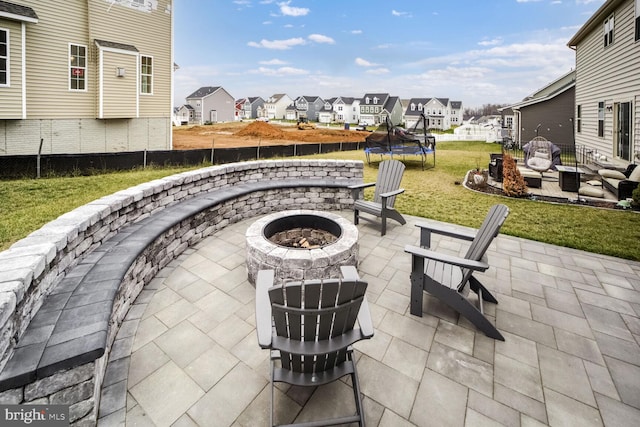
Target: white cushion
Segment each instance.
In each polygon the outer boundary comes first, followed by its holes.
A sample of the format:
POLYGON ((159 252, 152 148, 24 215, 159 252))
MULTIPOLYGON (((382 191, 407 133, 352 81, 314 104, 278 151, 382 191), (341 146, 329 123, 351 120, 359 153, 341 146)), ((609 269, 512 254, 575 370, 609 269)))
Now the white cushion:
POLYGON ((534 157, 546 159, 549 159, 549 153, 545 151, 536 151, 534 155, 534 157))
POLYGON ((629 176, 628 180, 636 182, 640 182, 640 166, 636 166, 629 176))
POLYGON ((552 161, 545 158, 535 157, 528 159, 527 165, 532 168, 536 170, 548 170, 552 165, 552 161))
POLYGON ((541 178, 542 176, 539 172, 529 169, 522 167, 518 167, 519 173, 520 171, 521 176, 526 177, 537 178, 541 178))
POLYGON ((617 189, 619 184, 622 180, 618 179, 610 178, 604 178, 605 181, 610 185, 616 189, 617 189))
POLYGON ((581 186, 578 192, 580 195, 592 197, 602 198, 604 197, 604 193, 601 189, 590 186, 581 186))
POLYGON ((591 186, 600 187, 602 186, 602 182, 598 180, 588 180, 590 181, 586 181, 586 185, 587 184, 591 186))
POLYGON ((621 172, 616 170, 610 169, 602 169, 598 171, 599 175, 606 178, 620 179, 621 180, 627 179, 625 175, 621 172))

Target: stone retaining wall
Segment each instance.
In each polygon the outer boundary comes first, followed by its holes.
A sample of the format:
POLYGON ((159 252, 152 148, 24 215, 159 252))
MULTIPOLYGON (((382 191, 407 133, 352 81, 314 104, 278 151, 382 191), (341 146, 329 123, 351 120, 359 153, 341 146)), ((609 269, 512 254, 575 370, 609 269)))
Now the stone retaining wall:
MULTIPOLYGON (((0 253, 0 371, 4 368, 19 343, 22 347, 30 337, 23 334, 49 294, 53 294, 57 284, 77 273, 74 269, 82 260, 84 267, 95 251, 108 241, 117 240, 118 230, 149 217, 162 218, 162 209, 188 200, 204 192, 223 191, 236 185, 266 181, 276 184, 281 181, 322 179, 347 182, 362 181, 363 162, 324 160, 266 160, 216 166, 183 173, 136 186, 99 199, 61 216, 12 246, 9 250, 0 253)), ((254 192, 225 202, 198 213, 174 226, 160 236, 140 255, 129 269, 114 301, 107 337, 107 350, 94 361, 38 379, 25 385, 0 392, 0 403, 62 403, 71 405, 71 420, 74 425, 95 425, 100 397, 99 393, 111 345, 128 309, 144 286, 161 269, 188 247, 227 225, 252 216, 285 209, 344 209, 352 204, 350 192, 346 187, 299 189, 286 187, 254 192)))

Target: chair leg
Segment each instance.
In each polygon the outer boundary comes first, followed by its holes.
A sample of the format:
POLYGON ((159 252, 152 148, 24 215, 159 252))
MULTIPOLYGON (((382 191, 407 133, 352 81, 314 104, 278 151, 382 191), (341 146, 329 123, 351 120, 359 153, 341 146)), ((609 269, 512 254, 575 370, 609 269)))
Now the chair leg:
POLYGON ((365 415, 364 410, 362 406, 362 402, 357 371, 356 366, 355 360, 353 360, 353 352, 350 352, 349 357, 353 366, 353 373, 351 373, 353 390, 355 401, 357 415, 359 416, 359 426, 365 426, 365 415))
POLYGON ((384 236, 386 233, 386 219, 387 219, 385 211, 383 209, 381 217, 381 236, 384 236))
POLYGON ((358 225, 359 221, 359 213, 358 209, 354 209, 354 225, 358 225))
POLYGON ((448 305, 467 319, 486 335, 492 338, 504 341, 504 337, 476 306, 470 302, 456 290, 444 286, 432 280, 427 275, 423 276, 424 289, 448 305))
POLYGON ((394 220, 402 225, 406 224, 406 220, 404 218, 399 212, 394 209, 386 209, 386 216, 389 218, 394 220))
POLYGON ((471 276, 469 281, 470 289, 477 294, 481 295, 483 300, 496 304, 498 304, 497 300, 485 286, 473 276, 471 276))
POLYGON ((410 313, 415 316, 422 317, 423 313, 422 314, 423 288, 424 259, 420 257, 412 257, 413 266, 412 267, 412 272, 410 276, 411 288, 410 313))
POLYGON ((274 368, 273 361, 272 359, 270 363, 271 366, 271 370, 270 377, 271 375, 270 384, 270 427, 274 427, 275 426, 274 419, 275 401, 274 403, 275 396, 274 391, 275 386, 274 381, 274 368))

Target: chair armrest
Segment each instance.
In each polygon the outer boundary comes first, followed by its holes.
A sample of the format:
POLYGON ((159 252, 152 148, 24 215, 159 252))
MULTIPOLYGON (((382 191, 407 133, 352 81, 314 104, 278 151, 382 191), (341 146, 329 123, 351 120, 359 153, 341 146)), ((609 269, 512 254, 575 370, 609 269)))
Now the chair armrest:
POLYGON ((363 338, 370 338, 374 335, 374 331, 368 301, 365 294, 357 318, 358 322, 363 338))
POLYGON ((375 182, 370 182, 372 183, 365 183, 349 185, 348 188, 351 189, 361 189, 373 186, 377 185, 376 184, 375 182))
POLYGON ((355 266, 341 266, 340 268, 342 276, 344 280, 355 281, 360 280, 360 279, 359 275, 355 266))
POLYGON ((403 193, 405 190, 402 188, 396 190, 383 193, 379 194, 382 198, 386 198, 390 197, 403 193))
POLYGON ((463 268, 468 268, 477 271, 486 271, 490 266, 485 262, 471 260, 451 255, 440 253, 408 244, 405 248, 405 252, 412 254, 414 256, 441 262, 446 264, 453 265, 463 268))
POLYGON ((417 223, 416 226, 420 228, 420 246, 428 249, 431 245, 431 233, 434 233, 467 241, 473 241, 476 235, 477 231, 466 231, 457 229, 453 229, 449 226, 432 223, 417 223))
MULTIPOLYGON (((358 315, 358 321, 363 338, 371 338, 374 334, 370 311, 367 299, 365 294, 358 315)), ((344 280, 351 280, 349 281, 361 280, 355 266, 341 266, 340 268, 344 280)))
POLYGON ((256 308, 256 327, 258 338, 258 342, 261 348, 271 348, 272 342, 272 322, 271 303, 269 297, 268 291, 274 282, 274 270, 260 270, 257 275, 256 282, 256 296, 255 300, 256 308))

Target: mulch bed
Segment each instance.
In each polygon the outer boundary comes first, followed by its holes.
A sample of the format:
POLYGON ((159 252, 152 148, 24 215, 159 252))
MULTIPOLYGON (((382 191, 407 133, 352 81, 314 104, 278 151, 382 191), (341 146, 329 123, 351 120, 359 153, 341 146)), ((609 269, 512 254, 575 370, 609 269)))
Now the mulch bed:
MULTIPOLYGON (((534 201, 542 201, 546 202, 564 204, 586 206, 609 209, 625 210, 625 208, 618 206, 616 202, 610 201, 599 200, 591 198, 586 198, 582 196, 576 195, 576 199, 571 199, 547 196, 530 193, 526 196, 522 197, 522 199, 528 199, 534 201)), ((484 193, 509 197, 505 195, 501 188, 495 186, 490 184, 482 186, 478 186, 471 183, 467 183, 466 186, 472 190, 484 193)), ((640 208, 633 208, 633 210, 640 210, 640 208)))

